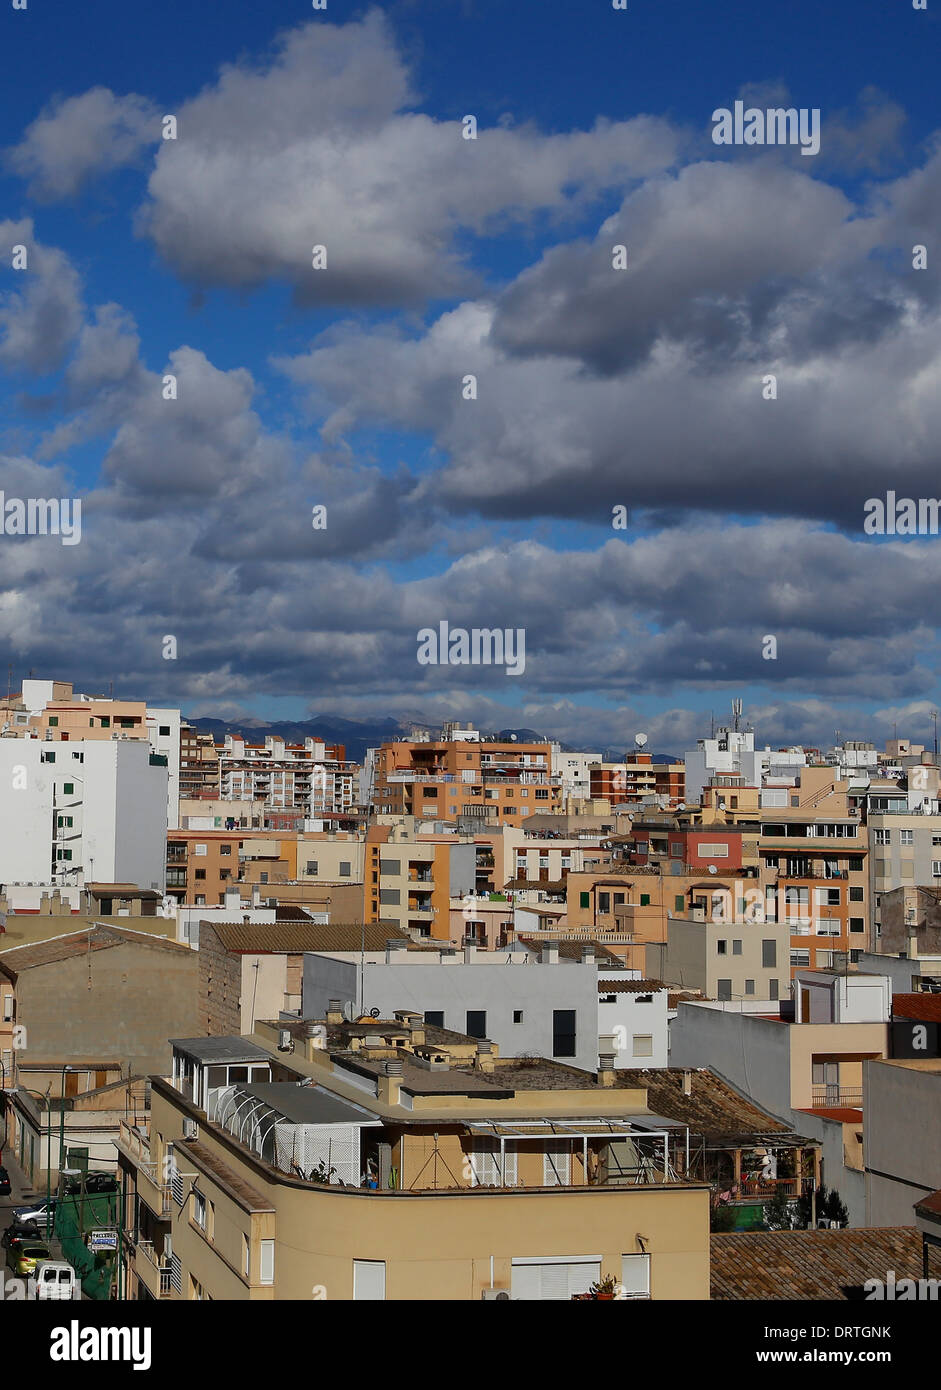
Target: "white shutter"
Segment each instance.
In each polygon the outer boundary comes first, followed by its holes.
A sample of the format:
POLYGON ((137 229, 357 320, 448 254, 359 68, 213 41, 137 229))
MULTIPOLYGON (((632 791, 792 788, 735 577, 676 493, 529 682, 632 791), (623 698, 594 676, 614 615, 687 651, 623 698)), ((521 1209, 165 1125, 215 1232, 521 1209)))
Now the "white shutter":
POLYGON ((274 1239, 262 1239, 260 1243, 260 1284, 269 1285, 274 1284, 274 1239))
POLYGON ((625 1298, 650 1298, 650 1256, 646 1254, 622 1255, 622 1282, 625 1298))
POLYGON ((365 1261, 353 1260, 353 1299, 357 1301, 385 1301, 385 1261, 365 1261))
POLYGON ((544 1186, 571 1186, 571 1152, 568 1144, 564 1143, 548 1144, 544 1153, 544 1186))
POLYGON ((477 1140, 471 1155, 471 1164, 473 1176, 473 1186, 515 1186, 517 1181, 517 1152, 514 1146, 506 1146, 504 1154, 504 1170, 501 1174, 499 1147, 489 1140, 477 1140))
POLYGON ((573 1257, 568 1259, 527 1259, 513 1260, 511 1268, 511 1291, 513 1299, 536 1301, 569 1301, 575 1293, 587 1293, 592 1283, 601 1280, 601 1257, 573 1257))

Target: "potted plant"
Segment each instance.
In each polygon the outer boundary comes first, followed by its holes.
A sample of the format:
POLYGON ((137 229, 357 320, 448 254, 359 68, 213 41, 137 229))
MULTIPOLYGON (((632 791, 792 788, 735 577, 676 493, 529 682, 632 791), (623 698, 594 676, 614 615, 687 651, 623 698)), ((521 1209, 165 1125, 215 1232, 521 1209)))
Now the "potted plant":
POLYGON ((588 1297, 596 1300, 613 1301, 616 1293, 617 1283, 613 1275, 608 1275, 599 1281, 593 1282, 590 1287, 588 1297))

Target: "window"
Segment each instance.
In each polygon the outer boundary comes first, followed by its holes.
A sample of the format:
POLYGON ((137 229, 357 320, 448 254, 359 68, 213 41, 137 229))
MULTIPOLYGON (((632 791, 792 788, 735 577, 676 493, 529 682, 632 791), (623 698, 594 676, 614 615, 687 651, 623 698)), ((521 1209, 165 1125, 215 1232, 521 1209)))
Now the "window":
POLYGON ((580 908, 585 909, 590 908, 590 892, 580 892, 579 899, 580 897, 580 908))
POLYGON ((274 1285, 274 1267, 275 1243, 273 1239, 262 1239, 260 1243, 260 1283, 264 1285, 274 1285))
POLYGON ((206 900, 205 895, 197 894, 195 897, 195 906, 206 906, 206 900))
POLYGON ((56 716, 50 716, 48 719, 48 725, 51 727, 57 727, 59 722, 58 717, 56 716))
POLYGON ((243 1232, 241 1237, 242 1245, 242 1261, 243 1273, 247 1279, 250 1274, 250 1244, 248 1236, 243 1232))
POLYGON ((653 1039, 652 1035, 633 1035, 633 1057, 649 1057, 653 1055, 653 1039))
POLYGON ((44 752, 42 759, 43 761, 49 763, 54 763, 56 759, 55 752, 44 752))
POLYGON ((444 1011, 426 1010, 424 1013, 424 1021, 428 1026, 444 1027, 444 1011))
POLYGON ((467 1010, 466 1015, 466 1021, 465 1032, 468 1036, 479 1039, 483 1039, 487 1037, 486 1027, 487 1011, 479 1010, 467 1010))
POLYGON ((779 982, 777 978, 769 980, 769 998, 774 1001, 778 1000, 779 996, 779 982))
POLYGON ((158 727, 159 736, 165 737, 169 737, 171 734, 171 727, 169 726, 163 725, 158 727))
POLYGON ((716 942, 717 955, 723 955, 727 954, 727 942, 725 939, 721 939, 716 942))
MULTIPOLYGON (((318 868, 318 861, 308 860, 306 866, 306 874, 309 876, 317 876, 319 871, 318 868)), ((374 876, 374 882, 375 880, 375 874, 374 876)))
POLYGON ((849 920, 849 929, 851 933, 863 933, 865 930, 865 919, 860 917, 851 917, 849 920))
POLYGON ((353 1260, 353 1299, 357 1301, 385 1301, 385 1261, 367 1261, 353 1260))
POLYGON ((340 861, 339 866, 339 877, 351 877, 351 861, 340 861))
POLYGON ((220 856, 230 856, 232 847, 228 844, 222 844, 220 847, 220 856))
POLYGON ((863 869, 863 860, 861 856, 850 856, 847 861, 849 872, 861 872, 863 869))
POLYGON ((193 1220, 202 1230, 206 1231, 207 1219, 207 1206, 205 1197, 198 1190, 194 1189, 192 1193, 193 1201, 193 1220))
POLYGON ((810 962, 810 954, 809 949, 792 949, 790 952, 790 962, 792 966, 809 966, 810 962))
POLYGON ((683 894, 677 894, 675 897, 674 911, 681 914, 684 910, 685 902, 683 894))
POLYGON ((773 939, 766 939, 762 941, 762 964, 763 968, 775 968, 777 963, 776 954, 776 941, 773 939))
POLYGON ((106 729, 110 728, 111 722, 110 716, 101 716, 100 721, 100 726, 102 729, 106 729))
POLYGON ((198 882, 206 879, 206 869, 195 869, 195 878, 198 882))
POLYGON ((745 984, 745 995, 755 995, 755 983, 754 979, 746 979, 745 984))
POLYGON ((884 829, 875 829, 875 844, 884 846, 891 844, 891 834, 890 830, 884 829))
POLYGON ((571 1149, 566 1143, 548 1143, 543 1155, 544 1163, 543 1186, 571 1186, 571 1149))
POLYGON ((640 896, 640 906, 650 906, 650 895, 643 893, 640 896))
POLYGON ((742 939, 733 940, 732 947, 732 955, 742 955, 742 939))
POLYGON ((576 1053, 576 1010, 553 1010, 553 1057, 574 1057, 576 1053))
POLYGON ((849 900, 852 902, 862 902, 864 899, 864 888, 861 886, 851 886, 849 890, 849 900))
POLYGON ((941 861, 932 861, 932 876, 941 876, 941 861))
POLYGON ((606 914, 610 912, 610 892, 599 892, 598 897, 598 908, 601 913, 606 914))
POLYGON ((624 1299, 642 1299, 650 1297, 650 1254, 630 1254, 622 1256, 622 1273, 621 1282, 624 1299))
POLYGON ((727 858, 729 854, 729 847, 727 843, 708 843, 702 842, 699 846, 698 853, 700 858, 727 858))
POLYGON ((729 1001, 732 997, 732 983, 731 979, 717 979, 717 999, 720 1001, 729 1001))
POLYGON ((196 843, 194 846, 194 852, 196 856, 203 857, 207 856, 207 845, 204 843, 196 843))
POLYGON ((522 1010, 513 1010, 513 1024, 521 1024, 523 1021, 524 1015, 522 1010))
POLYGON ((912 846, 914 842, 913 830, 909 829, 900 829, 900 844, 903 846, 912 846))
POLYGON ((515 806, 507 805, 505 808, 505 813, 509 815, 517 815, 517 809, 515 806))
POLYGON ((384 905, 400 905, 400 889, 380 889, 380 903, 384 905))
POLYGON ((14 996, 10 994, 3 995, 3 1012, 2 1017, 4 1022, 10 1022, 13 1018, 13 1008, 14 996))

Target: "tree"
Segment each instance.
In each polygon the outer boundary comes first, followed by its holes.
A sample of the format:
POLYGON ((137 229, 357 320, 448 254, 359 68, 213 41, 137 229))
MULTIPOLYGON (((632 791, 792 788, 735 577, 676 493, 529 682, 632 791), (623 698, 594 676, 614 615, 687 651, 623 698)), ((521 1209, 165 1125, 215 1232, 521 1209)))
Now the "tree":
POLYGON ((765 1204, 764 1213, 765 1226, 771 1231, 792 1229, 793 1223, 790 1202, 786 1195, 780 1190, 765 1204))
POLYGON ((720 1204, 712 1207, 711 1220, 711 1231, 715 1233, 734 1231, 735 1223, 735 1211, 730 1205, 720 1204))

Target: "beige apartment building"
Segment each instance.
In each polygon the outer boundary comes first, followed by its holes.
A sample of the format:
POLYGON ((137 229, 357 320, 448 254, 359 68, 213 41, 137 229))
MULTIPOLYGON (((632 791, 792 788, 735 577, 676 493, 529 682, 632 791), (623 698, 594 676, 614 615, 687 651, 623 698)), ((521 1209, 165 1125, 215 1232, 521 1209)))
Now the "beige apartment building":
POLYGON ((369 827, 365 846, 365 920, 369 923, 382 923, 415 936, 448 941, 451 935, 451 906, 453 898, 470 900, 476 891, 478 850, 472 837, 447 834, 422 833, 415 818, 407 817, 369 827))
POLYGON ((776 1000, 788 996, 790 979, 788 928, 770 923, 738 918, 725 922, 679 916, 671 912, 668 916, 666 943, 653 943, 646 946, 646 974, 687 990, 698 991, 708 998, 721 1001, 744 1000, 776 1000))
POLYGON ((568 1300, 610 1275, 626 1297, 687 1300, 708 1298, 709 1188, 680 1178, 688 1131, 682 1124, 665 1127, 646 1105, 646 1089, 607 1070, 594 1074, 542 1060, 500 1058, 489 1043, 425 1024, 421 1015, 402 1012, 393 1018, 344 1023, 338 1012, 309 1024, 259 1025, 254 1036, 176 1039, 172 1080, 153 1080, 150 1127, 127 1123, 118 1142, 129 1191, 124 1255, 130 1295, 137 1298, 268 1300, 568 1300))

